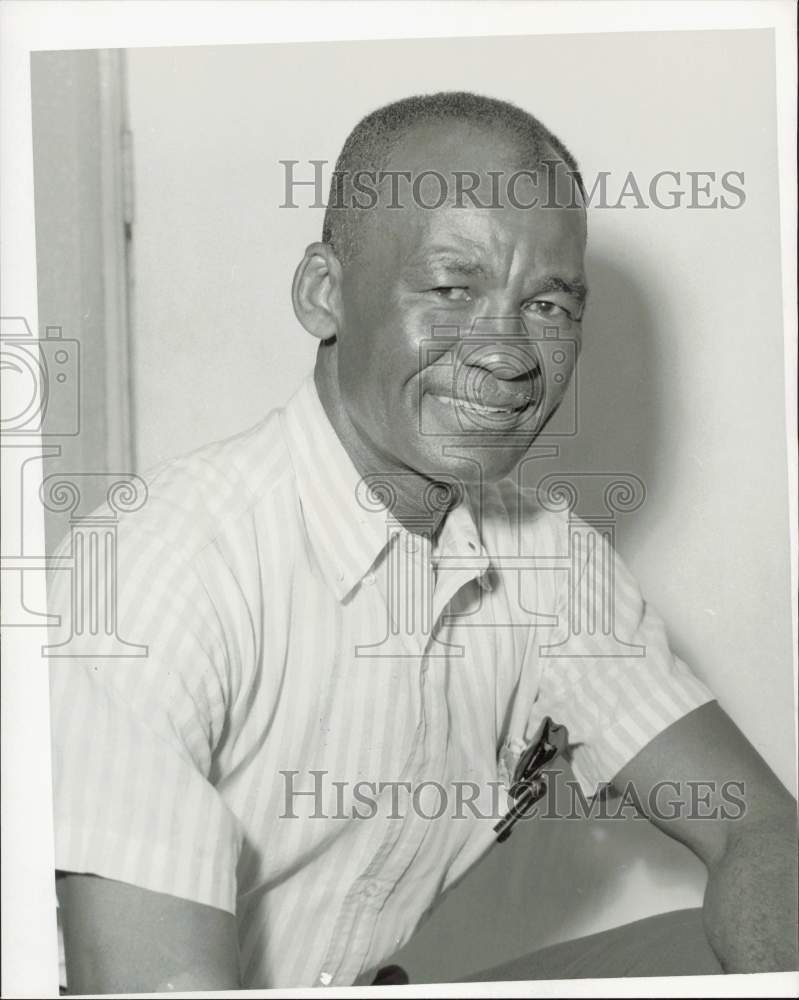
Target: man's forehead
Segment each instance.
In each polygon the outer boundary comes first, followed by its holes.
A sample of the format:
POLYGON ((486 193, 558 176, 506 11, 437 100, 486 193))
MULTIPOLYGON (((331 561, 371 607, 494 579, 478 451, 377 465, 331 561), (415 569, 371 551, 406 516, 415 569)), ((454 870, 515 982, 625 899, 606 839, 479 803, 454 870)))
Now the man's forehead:
POLYGON ((433 210, 415 209, 407 227, 400 227, 395 230, 403 257, 409 265, 436 265, 457 268, 465 273, 490 270, 490 265, 498 258, 522 252, 537 256, 560 256, 581 259, 585 241, 585 226, 583 213, 574 210, 537 208, 529 210, 479 209, 449 205, 433 210))
POLYGON ((501 131, 494 133, 484 127, 478 129, 465 126, 438 135, 420 127, 399 143, 383 168, 377 173, 378 207, 385 205, 393 212, 420 210, 428 215, 452 208, 468 211, 476 207, 492 213, 509 212, 508 221, 520 212, 528 214, 537 207, 545 207, 549 211, 566 210, 582 219, 586 211, 576 175, 558 154, 546 146, 535 150, 503 135, 501 131))
POLYGON ((538 169, 531 151, 499 130, 457 122, 414 126, 396 145, 379 178, 377 202, 362 213, 376 223, 372 233, 380 242, 379 254, 404 259, 443 252, 456 253, 467 267, 483 263, 475 258, 502 253, 509 244, 548 243, 570 253, 585 240, 585 209, 569 203, 572 191, 563 185, 567 167, 552 153, 551 165, 538 169), (553 190, 550 169, 559 177, 558 200, 552 203, 553 190))

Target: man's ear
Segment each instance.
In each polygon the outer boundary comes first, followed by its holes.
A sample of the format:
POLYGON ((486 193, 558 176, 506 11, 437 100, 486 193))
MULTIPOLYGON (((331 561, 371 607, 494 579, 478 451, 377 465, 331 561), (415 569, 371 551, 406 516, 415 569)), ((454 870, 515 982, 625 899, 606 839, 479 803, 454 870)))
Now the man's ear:
POLYGON ((305 329, 320 340, 329 340, 338 334, 341 321, 341 294, 342 268, 333 250, 328 244, 316 242, 309 245, 295 272, 292 287, 292 301, 295 314, 305 329))

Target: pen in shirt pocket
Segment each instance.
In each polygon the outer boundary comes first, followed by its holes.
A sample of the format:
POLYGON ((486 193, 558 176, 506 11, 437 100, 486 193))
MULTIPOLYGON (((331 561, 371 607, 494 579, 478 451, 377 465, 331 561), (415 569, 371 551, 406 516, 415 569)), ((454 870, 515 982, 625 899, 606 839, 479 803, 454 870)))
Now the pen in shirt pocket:
POLYGON ((508 794, 513 803, 507 813, 493 828, 500 843, 506 840, 510 835, 516 822, 529 814, 532 808, 543 796, 547 790, 547 779, 544 769, 567 749, 568 735, 566 727, 555 724, 548 715, 541 724, 535 738, 524 749, 516 766, 508 794))
POLYGON ((504 842, 509 837, 516 822, 528 813, 547 791, 547 782, 542 770, 568 749, 568 732, 565 726, 558 725, 548 715, 542 718, 531 738, 530 733, 538 678, 536 672, 529 669, 523 673, 515 701, 501 756, 508 778, 508 794, 511 804, 506 814, 493 828, 499 843, 504 842))

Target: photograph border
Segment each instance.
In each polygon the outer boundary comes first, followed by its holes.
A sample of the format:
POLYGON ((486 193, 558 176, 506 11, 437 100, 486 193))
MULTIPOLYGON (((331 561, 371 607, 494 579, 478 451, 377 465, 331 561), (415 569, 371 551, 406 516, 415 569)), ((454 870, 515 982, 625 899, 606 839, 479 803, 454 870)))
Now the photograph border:
MULTIPOLYGON (((31 115, 30 55, 32 51, 151 46, 181 46, 316 41, 428 38, 643 31, 774 29, 776 51, 784 337, 785 425, 788 448, 789 514, 792 594, 797 593, 796 325, 796 107, 795 5, 788 0, 757 2, 606 2, 602 0, 480 4, 465 2, 359 4, 309 0, 303 3, 108 0, 104 3, 8 0, 0 6, 0 187, 1 317, 25 317, 32 330, 38 330, 31 115)), ((2 707, 2 903, 2 995, 58 995, 58 972, 53 859, 47 660, 41 657, 43 628, 8 629, 3 636, 2 707)), ((742 976, 657 978, 614 980, 459 985, 460 996, 508 995, 573 996, 794 996, 799 977, 791 972, 742 976)), ((42 508, 25 513, 23 550, 45 552, 42 508)), ((396 988, 397 996, 448 996, 453 988, 445 984, 396 988)), ((25 588, 38 608, 46 605, 44 574, 34 573, 25 588)), ((3 447, 3 494, 12 492, 16 456, 3 447)), ((304 990, 237 990, 236 996, 302 996, 304 990)), ((797 702, 797 610, 793 601, 794 706, 797 702)), ((385 988, 332 989, 334 995, 385 995, 385 988)), ((11 517, 19 502, 3 506, 11 517)))

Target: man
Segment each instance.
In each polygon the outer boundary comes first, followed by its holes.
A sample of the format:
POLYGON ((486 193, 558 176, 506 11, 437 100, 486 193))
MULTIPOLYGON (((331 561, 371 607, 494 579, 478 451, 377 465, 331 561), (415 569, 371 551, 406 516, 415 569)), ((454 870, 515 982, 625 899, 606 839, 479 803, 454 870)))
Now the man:
MULTIPOLYGON (((587 223, 575 161, 563 145, 534 118, 509 104, 468 94, 441 94, 401 101, 372 113, 355 128, 339 158, 322 240, 309 246, 294 276, 293 301, 299 321, 320 342, 315 372, 288 404, 251 430, 162 467, 149 477, 147 505, 120 523, 117 628, 126 641, 147 648, 146 658, 88 655, 56 662, 52 670, 56 848, 70 990, 77 992, 368 984, 414 929, 439 898, 493 845, 515 767, 547 715, 568 729, 571 767, 585 794, 631 787, 655 824, 696 853, 709 869, 704 907, 541 952, 486 974, 495 979, 778 970, 795 966, 795 808, 791 797, 698 680, 668 649, 663 626, 599 535, 520 484, 526 455, 562 400, 579 346, 587 291, 583 262, 587 223), (691 778, 708 781, 715 818, 696 820, 688 797, 691 778), (596 612, 596 573, 605 568, 598 595, 612 611, 612 629, 585 629, 574 622, 596 612), (739 782, 746 808, 733 822, 719 806, 728 783, 739 782), (672 781, 674 809, 666 817, 652 807, 654 786, 672 781), (452 802, 467 789, 470 805, 453 818, 452 802)), ((55 573, 52 604, 69 620, 68 574, 55 573)))

